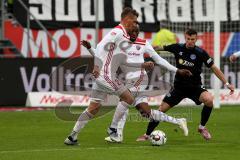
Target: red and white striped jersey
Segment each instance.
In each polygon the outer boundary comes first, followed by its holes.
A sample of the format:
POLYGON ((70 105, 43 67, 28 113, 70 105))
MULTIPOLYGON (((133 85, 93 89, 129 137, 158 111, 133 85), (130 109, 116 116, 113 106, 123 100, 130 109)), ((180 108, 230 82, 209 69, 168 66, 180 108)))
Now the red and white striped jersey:
POLYGON ((126 50, 124 49, 124 45, 128 44, 129 40, 129 36, 123 26, 120 24, 110 31, 100 42, 97 46, 96 50, 95 59, 95 66, 97 62, 97 64, 100 68, 100 74, 99 78, 96 79, 96 82, 100 83, 105 86, 112 88, 116 90, 118 86, 119 81, 116 78, 116 72, 118 68, 122 65, 126 63, 127 59, 126 50))
POLYGON ((146 78, 147 75, 145 70, 140 68, 141 64, 144 63, 144 53, 148 54, 155 62, 157 64, 169 70, 169 71, 176 72, 177 68, 168 63, 167 61, 158 55, 149 42, 144 39, 137 38, 135 42, 132 42, 128 39, 130 38, 126 32, 126 31, 122 25, 118 25, 118 26, 111 30, 103 39, 98 45, 96 51, 95 55, 100 61, 101 65, 100 75, 97 81, 112 88, 115 84, 116 77, 116 73, 117 69, 121 66, 121 68, 126 75, 126 80, 135 79, 137 84, 137 85, 141 85, 141 81, 146 78), (137 65, 130 65, 128 64, 139 64, 137 65))

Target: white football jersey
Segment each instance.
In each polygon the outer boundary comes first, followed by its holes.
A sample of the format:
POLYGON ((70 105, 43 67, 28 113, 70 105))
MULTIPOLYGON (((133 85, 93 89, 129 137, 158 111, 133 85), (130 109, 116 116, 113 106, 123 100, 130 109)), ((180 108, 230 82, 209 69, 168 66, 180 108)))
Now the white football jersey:
POLYGON ((100 76, 96 79, 96 83, 98 83, 107 87, 110 89, 117 90, 120 85, 121 87, 121 82, 116 79, 116 72, 120 65, 125 64, 126 62, 127 57, 126 52, 123 48, 122 46, 127 43, 128 43, 129 39, 129 37, 126 31, 122 25, 120 24, 110 31, 101 41, 97 46, 96 50, 95 59, 95 65, 98 65, 100 68, 100 76))
MULTIPOLYGON (((121 66, 122 71, 126 74, 126 81, 132 81, 133 86, 139 90, 139 86, 143 85, 144 86, 148 85, 147 84, 148 79, 146 71, 140 67, 143 62, 144 64, 144 53, 148 54, 155 62, 157 64, 171 71, 176 72, 177 68, 168 63, 165 59, 161 58, 152 47, 151 44, 144 39, 139 38, 138 37, 134 43, 130 41, 130 38, 126 32, 123 26, 120 24, 109 32, 102 40, 97 46, 95 56, 95 65, 96 63, 96 57, 98 60, 97 64, 100 64, 100 74, 99 78, 97 78, 96 82, 115 90, 121 84, 116 77, 116 73, 117 69, 121 66), (132 66, 129 64, 139 64, 132 66), (144 84, 141 83, 144 82, 144 84)), ((141 87, 143 90, 145 87, 141 87)))
MULTIPOLYGON (((144 69, 136 67, 130 67, 125 65, 121 65, 121 69, 125 74, 126 84, 132 92, 133 91, 138 91, 143 90, 147 87, 148 83, 148 77, 146 72, 144 69)), ((137 38, 137 40, 133 43, 131 42, 126 50, 127 58, 127 63, 137 63, 141 64, 144 63, 144 56, 146 44, 146 40, 140 39, 141 38, 137 38)))
MULTIPOLYGON (((127 58, 127 63, 137 63, 141 64, 144 63, 144 54, 146 54, 150 56, 154 61, 157 64, 173 72, 176 72, 177 68, 168 63, 167 61, 158 55, 149 42, 144 39, 139 38, 138 37, 134 43, 131 43, 130 47, 126 50, 127 58)), ((146 71, 143 69, 135 67, 129 67, 124 65, 120 67, 126 75, 125 77, 127 82, 130 83, 132 83, 132 86, 136 88, 139 91, 141 91, 145 89, 148 84, 148 77, 146 71)))

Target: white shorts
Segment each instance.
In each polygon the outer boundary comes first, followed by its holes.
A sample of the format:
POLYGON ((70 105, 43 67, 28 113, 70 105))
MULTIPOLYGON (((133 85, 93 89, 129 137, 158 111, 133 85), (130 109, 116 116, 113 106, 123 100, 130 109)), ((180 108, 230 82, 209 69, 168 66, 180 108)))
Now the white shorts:
POLYGON ((117 89, 118 90, 112 90, 114 89, 110 88, 107 86, 97 82, 94 82, 93 85, 91 95, 91 100, 94 101, 105 101, 107 97, 108 94, 113 95, 115 95, 119 97, 124 91, 129 90, 123 85, 119 85, 117 89))
POLYGON ((141 94, 146 88, 148 84, 148 77, 147 75, 143 77, 141 81, 138 81, 139 78, 134 79, 134 81, 132 80, 127 80, 126 87, 130 90, 132 94, 135 99, 134 104, 133 102, 133 106, 136 106, 141 103, 148 103, 147 96, 141 94), (137 83, 138 82, 140 83, 137 83))
POLYGON ((133 106, 136 106, 141 103, 148 103, 148 100, 146 96, 139 96, 135 97, 135 102, 134 100, 133 106))

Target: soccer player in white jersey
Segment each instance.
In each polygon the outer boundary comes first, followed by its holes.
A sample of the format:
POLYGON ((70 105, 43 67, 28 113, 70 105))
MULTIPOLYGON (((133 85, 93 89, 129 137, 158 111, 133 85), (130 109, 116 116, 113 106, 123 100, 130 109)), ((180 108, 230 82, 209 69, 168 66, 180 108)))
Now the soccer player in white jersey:
MULTIPOLYGON (((138 26, 131 34, 131 41, 135 42, 131 43, 126 51, 127 53, 127 63, 144 63, 144 53, 148 53, 150 57, 153 57, 154 61, 159 65, 164 67, 173 72, 176 72, 175 68, 172 66, 165 60, 161 58, 147 41, 143 39, 137 38, 139 31, 138 26)), ((148 76, 145 70, 140 68, 130 67, 124 65, 120 67, 126 76, 126 85, 133 94, 135 98, 135 103, 132 105, 137 107, 142 104, 147 103, 147 98, 144 94, 145 89, 148 84, 148 76)), ((117 106, 112 123, 108 130, 109 136, 105 138, 106 141, 113 142, 121 142, 123 139, 123 130, 126 120, 128 112, 128 106, 124 106, 120 100, 117 106), (118 118, 119 112, 123 112, 124 116, 120 119, 118 118), (116 136, 111 136, 113 134, 116 136)), ((186 136, 188 135, 188 131, 185 118, 181 118, 177 119, 167 115, 162 116, 162 120, 170 123, 177 124, 184 131, 184 135, 186 136)), ((93 56, 95 55, 95 49, 91 47, 90 43, 86 41, 82 41, 82 45, 86 47, 93 56)), ((181 74, 192 74, 185 70, 179 70, 178 72, 181 74)))
POLYGON ((230 62, 232 62, 236 61, 239 56, 240 58, 240 51, 238 51, 234 53, 229 57, 230 62))
MULTIPOLYGON (((191 72, 187 70, 176 70, 176 68, 168 63, 167 61, 158 55, 152 47, 150 43, 144 39, 138 38, 139 31, 139 27, 136 27, 134 31, 129 35, 134 41, 128 49, 127 52, 127 62, 131 63, 135 62, 140 63, 144 63, 144 53, 148 54, 154 61, 157 64, 161 66, 174 73, 181 74, 186 76, 190 76, 191 72)), ((144 108, 148 106, 147 96, 144 93, 148 84, 148 76, 145 70, 140 68, 135 68, 126 66, 122 66, 121 69, 125 72, 126 76, 126 85, 133 94, 135 98, 134 106, 141 112, 141 108, 144 108)), ((123 131, 126 121, 128 113, 128 109, 126 105, 120 101, 117 106, 115 113, 110 126, 107 131, 109 136, 104 139, 109 142, 123 142, 123 131), (118 115, 122 112, 125 115, 120 119, 118 115)), ((163 121, 177 125, 183 130, 185 136, 188 136, 188 132, 187 123, 185 118, 175 118, 162 113, 161 120, 159 121, 163 121)))
MULTIPOLYGON (((94 62, 94 71, 99 70, 99 76, 94 83, 92 92, 90 105, 88 107, 79 117, 72 131, 69 136, 65 139, 64 143, 68 145, 73 145, 77 144, 77 138, 79 133, 89 120, 93 118, 100 108, 102 101, 106 98, 107 94, 113 94, 118 95, 125 107, 134 103, 134 98, 130 92, 116 77, 116 72, 120 65, 124 64, 135 67, 140 67, 150 69, 154 66, 152 62, 146 62, 142 64, 137 63, 131 64, 127 63, 123 56, 127 57, 124 47, 125 42, 128 42, 129 36, 130 31, 138 25, 137 19, 138 15, 137 11, 130 8, 125 8, 121 15, 121 24, 109 32, 101 41, 97 46, 94 62)), ((157 110, 152 110, 148 105, 144 105, 138 108, 142 114, 145 117, 160 121, 163 113, 157 110)), ((123 117, 124 113, 119 113, 117 118, 121 119, 123 117)), ((175 71, 177 70, 175 67, 175 71)))

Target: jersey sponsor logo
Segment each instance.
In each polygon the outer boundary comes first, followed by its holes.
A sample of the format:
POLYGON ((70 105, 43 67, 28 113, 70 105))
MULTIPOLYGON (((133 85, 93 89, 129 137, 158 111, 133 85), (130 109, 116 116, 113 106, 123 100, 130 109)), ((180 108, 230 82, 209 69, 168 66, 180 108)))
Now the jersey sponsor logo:
POLYGON ((188 66, 189 67, 193 67, 194 65, 194 63, 181 59, 178 60, 180 61, 178 61, 180 65, 188 66))
POLYGON ((130 52, 128 52, 128 55, 133 56, 140 56, 140 53, 130 52))
POLYGON ((179 59, 179 64, 183 64, 184 60, 183 59, 179 59))
POLYGON ((195 54, 191 54, 190 57, 193 61, 194 60, 196 59, 196 55, 195 54))

